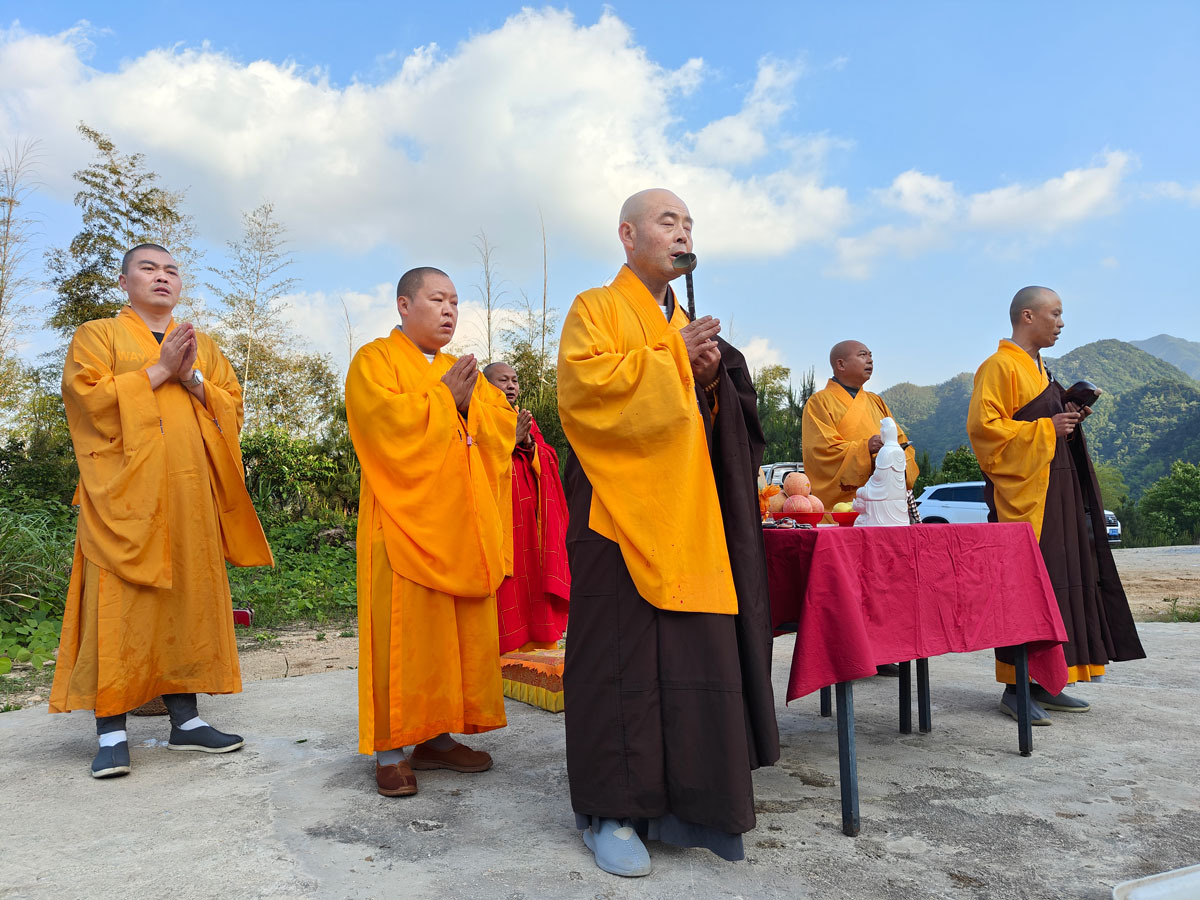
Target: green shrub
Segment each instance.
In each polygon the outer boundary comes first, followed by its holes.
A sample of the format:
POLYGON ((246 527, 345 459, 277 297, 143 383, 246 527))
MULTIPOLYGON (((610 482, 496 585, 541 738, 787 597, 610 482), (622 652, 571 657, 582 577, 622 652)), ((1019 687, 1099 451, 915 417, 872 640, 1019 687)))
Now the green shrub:
POLYGON ((0 493, 0 675, 9 672, 14 663, 29 663, 38 669, 52 657, 58 641, 73 552, 75 517, 71 508, 53 500, 33 500, 0 493))
POLYGON ((254 609, 256 627, 271 626, 298 621, 316 623, 349 621, 355 616, 357 607, 355 584, 356 570, 355 550, 345 542, 353 538, 355 529, 353 520, 330 516, 322 520, 308 519, 268 524, 267 534, 276 560, 275 568, 229 569, 231 590, 235 607, 254 609), (321 532, 335 532, 322 540, 321 532))

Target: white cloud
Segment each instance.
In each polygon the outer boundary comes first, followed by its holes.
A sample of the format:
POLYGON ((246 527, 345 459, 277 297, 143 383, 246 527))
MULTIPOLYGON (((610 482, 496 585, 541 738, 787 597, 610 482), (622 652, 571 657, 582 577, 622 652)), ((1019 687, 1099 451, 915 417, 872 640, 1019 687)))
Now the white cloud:
POLYGON ((1130 155, 1119 151, 1104 153, 1104 164, 1082 169, 1076 169, 1032 187, 1012 185, 970 196, 968 206, 968 221, 974 226, 986 228, 1052 231, 1081 220, 1113 212, 1117 207, 1119 187, 1125 174, 1133 167, 1134 161, 1130 155))
POLYGON ((702 164, 725 166, 745 165, 765 155, 768 150, 768 131, 777 125, 782 114, 792 105, 792 87, 802 73, 802 66, 771 60, 761 60, 759 66, 755 83, 738 113, 711 122, 694 135, 687 135, 695 141, 694 160, 702 164))
POLYGON ((738 346, 744 356, 751 371, 755 371, 767 365, 774 365, 783 364, 784 359, 781 351, 771 345, 768 338, 760 337, 753 337, 744 342, 739 342, 738 346))
POLYGON ((1153 186, 1153 192, 1158 195, 1172 199, 1182 200, 1193 206, 1200 206, 1200 183, 1191 187, 1187 187, 1177 182, 1162 182, 1153 186))
MULTIPOLYGON (((675 100, 697 88, 706 72, 700 59, 669 70, 653 61, 615 14, 605 11, 594 25, 579 25, 567 11, 525 9, 494 31, 474 35, 447 53, 433 44, 411 52, 393 74, 377 83, 332 84, 323 72, 261 60, 245 64, 210 48, 158 49, 130 59, 116 73, 89 68, 84 27, 52 37, 0 30, 0 132, 41 138, 47 152, 47 188, 65 200, 74 192, 69 173, 90 161, 88 149, 73 131, 80 119, 111 136, 122 152, 141 151, 168 186, 190 188, 188 206, 213 244, 239 232, 239 212, 270 198, 300 252, 318 247, 395 248, 403 262, 458 264, 471 258, 471 236, 482 226, 512 246, 537 247, 539 205, 551 240, 566 252, 618 255, 613 223, 622 198, 651 184, 671 187, 688 201, 697 220, 697 250, 712 258, 780 256, 803 242, 830 238, 848 217, 846 195, 792 158, 745 175, 734 174, 761 151, 729 125, 715 123, 704 139, 672 138, 675 100)), ((751 130, 774 129, 799 69, 769 61, 763 63, 738 121, 751 130)), ((798 137, 773 133, 783 147, 798 137)))
POLYGON ((889 189, 876 192, 880 202, 917 218, 942 221, 952 218, 958 210, 961 201, 952 183, 936 176, 926 175, 914 169, 897 175, 889 189))
MULTIPOLYGON (((395 282, 380 283, 368 292, 350 290, 337 293, 301 292, 287 296, 285 318, 313 351, 330 355, 335 370, 344 372, 354 352, 366 343, 388 334, 399 322, 395 299, 395 282)), ((486 317, 484 304, 469 298, 472 289, 460 287, 459 319, 450 350, 457 353, 473 353, 482 361, 486 356, 486 317)), ((504 328, 515 324, 519 314, 511 305, 493 311, 493 342, 498 342, 504 328)))
MULTIPOLYGON (((839 237, 834 242, 837 257, 827 274, 858 280, 870 278, 879 259, 891 257, 908 258, 952 242, 964 229, 1001 235, 1010 241, 1015 231, 1023 242, 1045 239, 1045 235, 1092 217, 1110 214, 1117 208, 1122 180, 1136 162, 1130 154, 1116 151, 1105 153, 1102 165, 1072 170, 1034 186, 1012 185, 965 196, 959 193, 952 182, 912 169, 898 175, 889 187, 872 193, 882 213, 899 212, 917 222, 899 225, 890 222, 875 226, 863 234, 839 237)), ((1003 245, 996 252, 1006 252, 1003 245)))
POLYGON ((880 226, 863 235, 840 238, 835 241, 837 260, 827 273, 832 275, 855 280, 865 280, 871 276, 875 262, 882 256, 895 256, 909 258, 943 243, 947 237, 945 231, 935 225, 923 224, 909 227, 880 226))

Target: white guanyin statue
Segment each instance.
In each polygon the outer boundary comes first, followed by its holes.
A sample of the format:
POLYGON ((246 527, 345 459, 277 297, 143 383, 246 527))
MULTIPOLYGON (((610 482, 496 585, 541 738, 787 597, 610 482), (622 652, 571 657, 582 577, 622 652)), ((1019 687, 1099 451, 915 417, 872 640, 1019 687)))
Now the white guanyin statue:
POLYGON ((898 441, 898 429, 893 419, 889 417, 881 420, 880 433, 883 443, 875 458, 875 470, 866 484, 857 490, 852 507, 861 514, 854 521, 855 526, 897 526, 910 524, 907 503, 906 474, 906 456, 898 441))

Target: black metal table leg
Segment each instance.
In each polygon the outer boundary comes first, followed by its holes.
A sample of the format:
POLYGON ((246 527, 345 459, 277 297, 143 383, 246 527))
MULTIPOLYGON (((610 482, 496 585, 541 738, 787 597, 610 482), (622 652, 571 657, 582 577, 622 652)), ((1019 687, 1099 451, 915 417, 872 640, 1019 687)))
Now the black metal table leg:
POLYGON ((847 836, 857 836, 860 830, 859 799, 855 742, 852 683, 848 682, 840 682, 836 684, 837 700, 837 716, 842 817, 842 831, 847 836))
POLYGON ((911 714, 911 661, 904 661, 899 664, 900 675, 899 682, 899 731, 905 734, 912 733, 911 714))
POLYGON ((920 733, 929 733, 931 729, 931 705, 928 661, 927 657, 916 660, 919 726, 920 733))
POLYGON ((820 689, 820 715, 823 717, 832 717, 832 701, 831 696, 832 692, 830 686, 825 686, 820 689))
POLYGON ((1018 722, 1018 739, 1020 754, 1024 756, 1030 756, 1032 752, 1032 726, 1030 708, 1029 675, 1027 647, 1024 643, 1015 647, 1015 670, 1018 722))

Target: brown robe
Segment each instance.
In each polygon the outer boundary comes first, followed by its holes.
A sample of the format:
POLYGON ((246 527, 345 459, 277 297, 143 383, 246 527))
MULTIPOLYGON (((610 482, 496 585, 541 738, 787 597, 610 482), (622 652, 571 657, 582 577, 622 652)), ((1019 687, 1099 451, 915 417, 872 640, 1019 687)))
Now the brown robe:
MULTIPOLYGON (((771 636, 765 558, 755 480, 765 444, 757 416, 755 395, 744 357, 730 345, 720 340, 722 357, 717 416, 712 415, 700 388, 696 400, 703 411, 738 605, 737 615, 666 611, 653 606, 638 595, 618 545, 588 528, 592 489, 585 472, 572 452, 566 466, 566 490, 570 515, 567 542, 573 584, 564 677, 568 773, 573 807, 583 828, 585 817, 630 818, 643 835, 683 846, 704 846, 729 859, 742 858, 741 834, 756 826, 751 770, 778 760, 779 742, 771 679, 771 636)), ((672 490, 669 471, 660 485, 630 485, 630 490, 672 490)))
MULTIPOLYGON (((1077 427, 1069 439, 1059 435, 1051 464, 1039 545, 1058 603, 1068 637, 1064 652, 1068 666, 1103 665, 1109 662, 1146 658, 1109 546, 1101 496, 1082 427, 1077 427)), ((1027 422, 1064 412, 1062 387, 1052 379, 1044 391, 1014 414, 1015 419, 1027 422)), ((992 482, 985 476, 985 496, 989 509, 988 521, 998 521, 992 482)), ((1012 648, 999 648, 995 655, 1000 662, 1013 664, 1012 648)))

